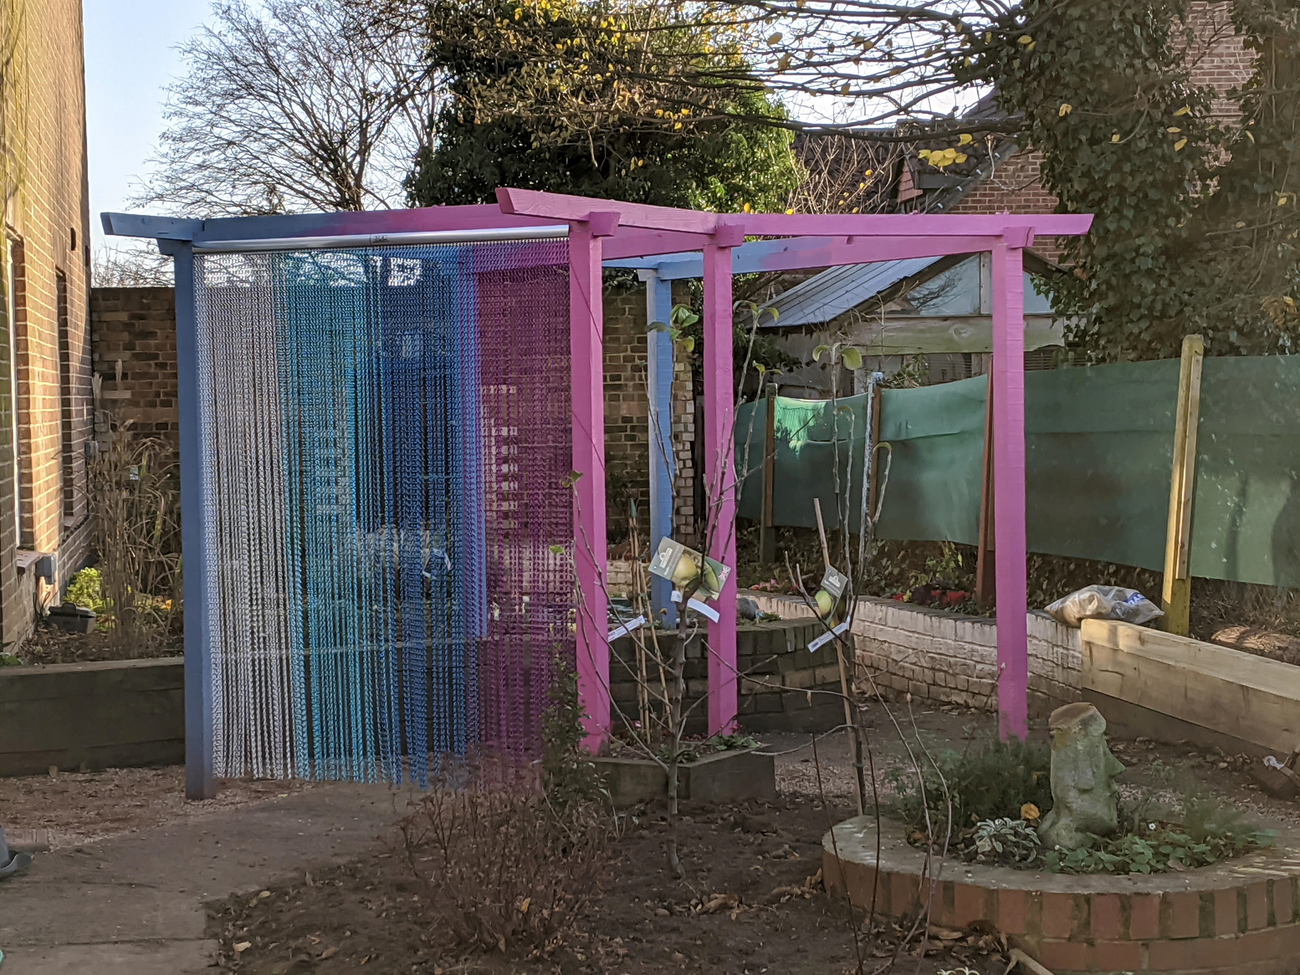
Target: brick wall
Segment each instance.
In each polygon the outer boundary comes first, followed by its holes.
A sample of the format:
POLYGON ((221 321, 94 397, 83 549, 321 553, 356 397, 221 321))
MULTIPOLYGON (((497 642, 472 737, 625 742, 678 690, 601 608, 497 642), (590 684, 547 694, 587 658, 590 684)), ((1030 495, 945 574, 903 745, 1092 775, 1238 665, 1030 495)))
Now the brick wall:
MULTIPOLYGON (((101 381, 101 408, 112 413, 117 422, 129 421, 132 435, 157 437, 179 448, 178 392, 174 288, 167 287, 93 288, 90 305, 94 371, 101 381)), ((108 431, 99 431, 102 438, 108 431)))
MULTIPOLYGON (((852 630, 860 676, 869 676, 884 694, 911 695, 913 699, 991 709, 996 706, 997 654, 997 625, 994 620, 960 615, 873 597, 859 597, 852 630)), ((1028 696, 1031 715, 1044 716, 1057 706, 1080 700, 1082 683, 1082 648, 1079 630, 1068 628, 1047 617, 1032 613, 1027 616, 1029 666, 1028 696)), ((776 612, 788 620, 813 614, 800 599, 749 592, 763 611, 776 612)))
POLYGON ((81 0, 21 0, 17 24, 9 25, 15 52, 12 81, 0 97, 8 117, 13 162, 5 189, 4 231, 13 257, 14 309, 5 308, 6 329, 13 341, 5 342, 0 370, 0 577, 0 627, 5 641, 20 641, 31 631, 37 605, 50 602, 63 582, 86 559, 88 539, 85 452, 92 425, 88 329, 89 213, 86 161, 83 43, 81 0), (58 554, 58 579, 53 588, 32 578, 32 550, 58 554), (17 410, 17 491, 21 507, 17 529, 13 519, 15 484, 12 406, 17 410), (10 389, 11 364, 18 385, 10 389))
MULTIPOLYGON (((101 405, 119 420, 130 420, 135 434, 155 436, 178 445, 177 379, 174 289, 166 287, 94 288, 90 303, 94 371, 101 379, 101 405)), ((625 523, 629 499, 636 499, 643 532, 648 531, 649 438, 646 387, 647 338, 644 291, 613 292, 605 296, 605 399, 607 496, 610 525, 620 529, 625 523)), ((693 477, 694 403, 691 391, 692 375, 689 363, 677 362, 673 390, 673 433, 677 467, 677 537, 693 540, 693 477)))
MULTIPOLYGON (((636 500, 642 533, 648 533, 649 469, 650 460, 647 385, 648 346, 645 293, 640 289, 607 293, 604 298, 605 316, 604 341, 607 504, 610 525, 621 528, 627 517, 630 501, 636 500)), ((681 541, 694 540, 694 473, 695 407, 690 364, 679 360, 674 367, 672 431, 676 467, 674 533, 681 541)))

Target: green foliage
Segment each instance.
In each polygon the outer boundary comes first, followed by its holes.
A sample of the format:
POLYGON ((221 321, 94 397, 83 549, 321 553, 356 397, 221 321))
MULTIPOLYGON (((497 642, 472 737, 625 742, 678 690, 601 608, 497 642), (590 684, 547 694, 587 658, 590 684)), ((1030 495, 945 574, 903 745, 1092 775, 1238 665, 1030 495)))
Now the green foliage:
POLYGON ((1070 339, 1109 359, 1176 356, 1184 334, 1202 333, 1212 355, 1294 351, 1300 338, 1300 278, 1295 241, 1300 234, 1297 175, 1300 169, 1300 76, 1295 55, 1300 49, 1300 16, 1292 0, 1234 0, 1233 18, 1247 45, 1260 53, 1256 75, 1237 97, 1240 121, 1215 117, 1214 90, 1190 83, 1188 0, 1026 0, 998 19, 994 31, 969 32, 954 69, 962 80, 995 84, 1002 107, 1022 120, 1022 143, 1043 153, 1042 180, 1068 211, 1095 214, 1091 235, 1067 243, 1064 260, 1075 264, 1075 275, 1055 277, 1049 285, 1059 310, 1090 317, 1070 339))
POLYGON ((112 602, 103 594, 101 573, 97 568, 87 567, 77 572, 69 582, 63 600, 93 610, 98 614, 112 609, 112 602))
POLYGON ((980 821, 1002 819, 1020 819, 1022 805, 1030 802, 1044 812, 1051 806, 1050 777, 1050 753, 1045 746, 1014 741, 989 741, 964 752, 944 751, 936 753, 919 778, 914 768, 895 768, 886 773, 886 780, 895 796, 896 812, 910 828, 924 831, 927 827, 926 806, 931 838, 940 843, 949 833, 949 810, 952 838, 980 821))
POLYGON ((1273 835, 1265 830, 1249 829, 1239 832, 1208 832, 1196 837, 1188 828, 1150 822, 1146 833, 1127 833, 1114 838, 1100 839, 1091 847, 1068 851, 1048 851, 1043 856, 1044 867, 1055 872, 1072 873, 1146 874, 1183 870, 1207 865, 1273 844, 1273 835))
POLYGON ((439 113, 437 146, 421 153, 406 185, 413 205, 493 202, 497 186, 572 193, 644 203, 729 211, 780 208, 799 177, 783 109, 751 75, 737 39, 702 16, 640 0, 434 0, 428 5, 429 65, 447 81, 447 96, 439 113), (686 85, 680 75, 690 63, 718 69, 714 85, 686 85))
POLYGON ((605 794, 603 783, 594 763, 582 747, 585 733, 581 722, 584 714, 579 698, 575 671, 566 661, 561 660, 555 682, 549 694, 550 704, 543 718, 543 750, 542 767, 544 784, 548 798, 558 808, 589 802, 605 794))
POLYGON ((1028 864, 1036 860, 1040 853, 1041 841, 1035 828, 1021 819, 1000 818, 977 823, 971 838, 973 858, 980 862, 1008 864, 1028 864))

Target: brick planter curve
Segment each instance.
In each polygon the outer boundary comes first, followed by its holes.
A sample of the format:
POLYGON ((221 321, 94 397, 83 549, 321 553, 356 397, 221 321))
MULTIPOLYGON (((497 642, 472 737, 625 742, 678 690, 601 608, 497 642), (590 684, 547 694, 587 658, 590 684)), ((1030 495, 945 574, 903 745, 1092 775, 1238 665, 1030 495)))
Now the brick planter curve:
POLYGON ((882 820, 880 870, 876 869, 874 817, 866 816, 843 821, 823 838, 824 874, 831 896, 847 891, 855 907, 870 908, 874 886, 877 912, 890 917, 914 916, 928 907, 932 924, 952 928, 996 929, 1057 975, 1088 972, 1160 972, 1175 975, 1288 975, 1300 968, 1300 833, 1279 835, 1276 847, 1205 868, 1147 876, 1065 875, 946 861, 932 861, 935 878, 923 877, 926 856, 906 843, 900 825, 882 820))

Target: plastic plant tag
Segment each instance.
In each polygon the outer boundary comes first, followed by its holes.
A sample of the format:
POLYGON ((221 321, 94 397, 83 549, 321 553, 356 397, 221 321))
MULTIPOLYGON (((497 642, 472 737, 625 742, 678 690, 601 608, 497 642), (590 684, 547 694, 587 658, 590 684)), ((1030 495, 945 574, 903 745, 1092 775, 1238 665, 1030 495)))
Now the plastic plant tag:
POLYGON ((646 623, 645 615, 638 615, 638 616, 614 630, 610 631, 607 637, 608 642, 612 642, 628 634, 646 623))
MULTIPOLYGON (((714 622, 720 621, 720 615, 717 611, 695 598, 691 598, 687 604, 688 608, 697 611, 714 622)), ((679 603, 683 600, 680 591, 673 590, 670 597, 671 602, 679 603)))
POLYGON ((808 643, 807 648, 809 652, 815 652, 827 643, 848 630, 851 624, 851 620, 845 620, 829 631, 824 633, 808 643))
POLYGON ((820 587, 837 600, 841 597, 849 581, 847 577, 831 566, 826 571, 821 582, 820 587))
POLYGON ((695 594, 703 600, 715 600, 730 575, 730 568, 668 537, 664 537, 649 565, 650 573, 668 580, 679 590, 687 587, 699 577, 703 565, 703 573, 695 594))

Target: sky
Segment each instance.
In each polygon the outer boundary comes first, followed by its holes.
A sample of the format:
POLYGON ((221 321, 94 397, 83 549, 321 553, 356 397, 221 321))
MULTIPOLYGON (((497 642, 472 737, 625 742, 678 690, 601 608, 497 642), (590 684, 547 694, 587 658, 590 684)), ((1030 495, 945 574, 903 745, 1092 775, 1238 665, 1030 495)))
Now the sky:
POLYGON ((104 242, 99 215, 104 210, 122 210, 136 180, 146 172, 146 163, 163 128, 162 114, 166 85, 184 72, 176 47, 195 33, 209 15, 209 0, 83 0, 87 99, 87 129, 91 207, 92 245, 97 250, 104 242))

